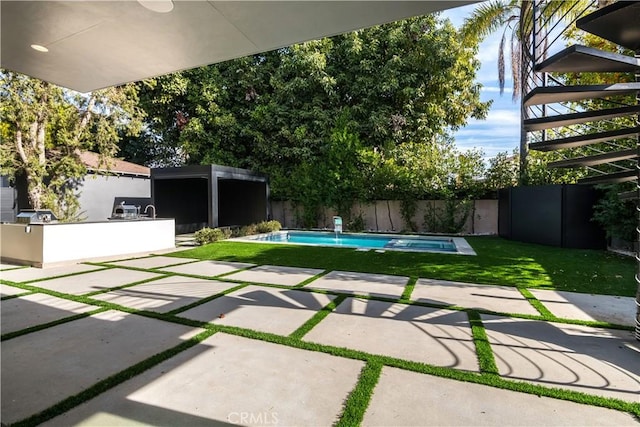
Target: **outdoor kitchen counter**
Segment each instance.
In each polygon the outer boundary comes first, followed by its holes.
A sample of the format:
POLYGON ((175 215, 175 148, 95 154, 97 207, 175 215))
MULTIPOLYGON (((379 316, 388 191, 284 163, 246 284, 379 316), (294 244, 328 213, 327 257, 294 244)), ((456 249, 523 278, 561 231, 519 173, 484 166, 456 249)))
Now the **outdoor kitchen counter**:
POLYGON ((30 224, 6 223, 0 224, 0 255, 3 262, 26 264, 38 267, 46 267, 81 261, 94 260, 110 257, 126 257, 149 252, 171 249, 175 247, 175 219, 155 218, 142 218, 129 220, 124 219, 89 222, 63 223, 59 222, 30 224))

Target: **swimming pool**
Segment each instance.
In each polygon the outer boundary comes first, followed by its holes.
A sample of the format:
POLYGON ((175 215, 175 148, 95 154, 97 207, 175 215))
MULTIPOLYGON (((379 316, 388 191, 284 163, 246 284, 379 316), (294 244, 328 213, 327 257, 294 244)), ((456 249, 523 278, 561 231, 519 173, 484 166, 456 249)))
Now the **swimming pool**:
POLYGON ((385 234, 362 234, 323 232, 293 231, 281 231, 272 233, 245 237, 240 240, 259 242, 280 243, 365 249, 420 252, 430 252, 475 255, 473 250, 464 238, 454 237, 393 235, 385 234))

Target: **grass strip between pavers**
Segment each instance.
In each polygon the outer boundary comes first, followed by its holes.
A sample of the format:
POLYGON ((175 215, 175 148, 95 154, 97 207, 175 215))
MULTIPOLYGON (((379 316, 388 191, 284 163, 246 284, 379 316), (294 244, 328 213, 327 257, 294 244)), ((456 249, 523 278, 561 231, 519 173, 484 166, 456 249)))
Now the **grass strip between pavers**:
POLYGON ((168 315, 175 315, 206 303, 223 296, 241 289, 248 286, 247 282, 239 285, 232 287, 221 292, 215 294, 208 297, 203 298, 190 304, 180 307, 166 313, 168 315))
POLYGON ((467 310, 467 312, 478 359, 480 370, 482 373, 495 375, 499 374, 492 349, 479 313, 474 310, 467 310))
POLYGON ((94 262, 87 262, 84 264, 92 265, 108 267, 121 268, 126 268, 140 270, 144 271, 155 270, 159 270, 165 268, 177 266, 190 264, 203 261, 202 259, 194 259, 190 261, 164 265, 157 267, 151 267, 146 269, 142 267, 129 266, 125 266, 121 265, 115 263, 119 262, 142 259, 154 258, 165 255, 152 255, 154 256, 140 257, 136 257, 116 260, 112 261, 94 262))
POLYGON ((339 305, 347 298, 343 295, 337 297, 324 307, 320 310, 306 322, 288 336, 291 338, 296 339, 301 339, 312 329, 326 317, 339 305))
POLYGON ((301 288, 309 284, 330 273, 332 271, 330 270, 325 270, 320 273, 313 276, 301 282, 294 286, 293 287, 294 289, 301 288))
MULTIPOLYGON (((254 264, 247 267, 241 268, 224 273, 214 276, 213 277, 222 279, 223 278, 227 276, 235 274, 241 272, 253 269, 254 268, 258 266, 254 264)), ((202 261, 204 260, 199 260, 202 261)))
POLYGON ((98 382, 92 386, 77 394, 71 396, 38 413, 10 425, 17 427, 35 426, 70 410, 75 407, 124 382, 152 368, 158 364, 196 345, 214 334, 216 330, 208 329, 174 347, 152 356, 134 365, 98 382))
POLYGON ((413 291, 418 280, 418 276, 412 276, 409 280, 405 286, 405 288, 400 298, 401 301, 410 301, 413 291))
POLYGON ((102 307, 88 312, 87 312, 74 315, 53 321, 25 328, 17 331, 9 332, 0 336, 0 341, 4 342, 5 341, 24 335, 42 330, 59 325, 94 315, 109 310, 108 308, 102 307))
POLYGON ((355 387, 351 392, 346 400, 342 414, 338 422, 334 424, 337 427, 348 427, 360 425, 363 419, 370 402, 375 387, 379 380, 383 365, 377 361, 371 361, 366 363, 361 372, 357 383, 355 387))
POLYGON ((535 309, 546 319, 555 321, 558 318, 546 308, 529 290, 523 287, 517 287, 520 292, 535 309))
POLYGON ((29 291, 25 291, 25 292, 12 295, 8 295, 1 297, 0 296, 0 301, 4 301, 21 297, 33 294, 34 292, 29 291))
POLYGON ((106 293, 113 291, 121 290, 143 284, 151 282, 169 277, 171 277, 171 275, 160 274, 156 276, 125 284, 109 288, 102 289, 95 291, 82 294, 85 297, 89 297, 106 293))
POLYGON ((111 267, 99 266, 103 268, 98 268, 94 270, 80 271, 66 274, 62 274, 53 276, 28 280, 21 282, 16 283, 29 284, 49 280, 77 276, 89 273, 93 273, 95 272, 109 270, 115 267, 111 267))

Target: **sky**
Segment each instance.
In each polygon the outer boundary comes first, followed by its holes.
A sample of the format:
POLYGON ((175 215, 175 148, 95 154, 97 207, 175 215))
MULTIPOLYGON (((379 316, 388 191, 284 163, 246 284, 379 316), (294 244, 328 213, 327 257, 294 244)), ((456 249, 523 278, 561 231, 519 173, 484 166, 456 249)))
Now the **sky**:
MULTIPOLYGON (((510 70, 506 70, 505 92, 500 96, 497 74, 497 62, 501 32, 499 31, 490 36, 480 45, 477 57, 482 65, 477 74, 476 80, 483 85, 481 96, 481 101, 494 100, 486 120, 470 120, 467 126, 454 133, 457 147, 462 150, 478 148, 483 150, 485 159, 493 158, 497 153, 505 151, 511 153, 514 149, 519 147, 520 133, 520 102, 512 102, 510 70)), ((463 22, 465 17, 469 16, 478 4, 468 5, 442 12, 442 18, 449 18, 455 27, 459 27, 463 22)))

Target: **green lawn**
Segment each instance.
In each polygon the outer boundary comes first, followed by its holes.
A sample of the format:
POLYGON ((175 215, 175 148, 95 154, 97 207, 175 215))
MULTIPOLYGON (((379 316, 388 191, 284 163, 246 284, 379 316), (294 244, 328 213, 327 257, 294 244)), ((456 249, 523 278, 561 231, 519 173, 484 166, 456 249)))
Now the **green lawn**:
POLYGON ((634 276, 635 262, 632 258, 620 256, 606 251, 566 249, 510 241, 497 237, 484 236, 466 238, 476 252, 477 256, 425 253, 393 252, 377 253, 373 251, 360 252, 350 249, 272 244, 264 244, 224 241, 176 253, 173 256, 288 266, 304 267, 399 275, 486 284, 493 284, 625 296, 634 296, 636 291, 634 276))

